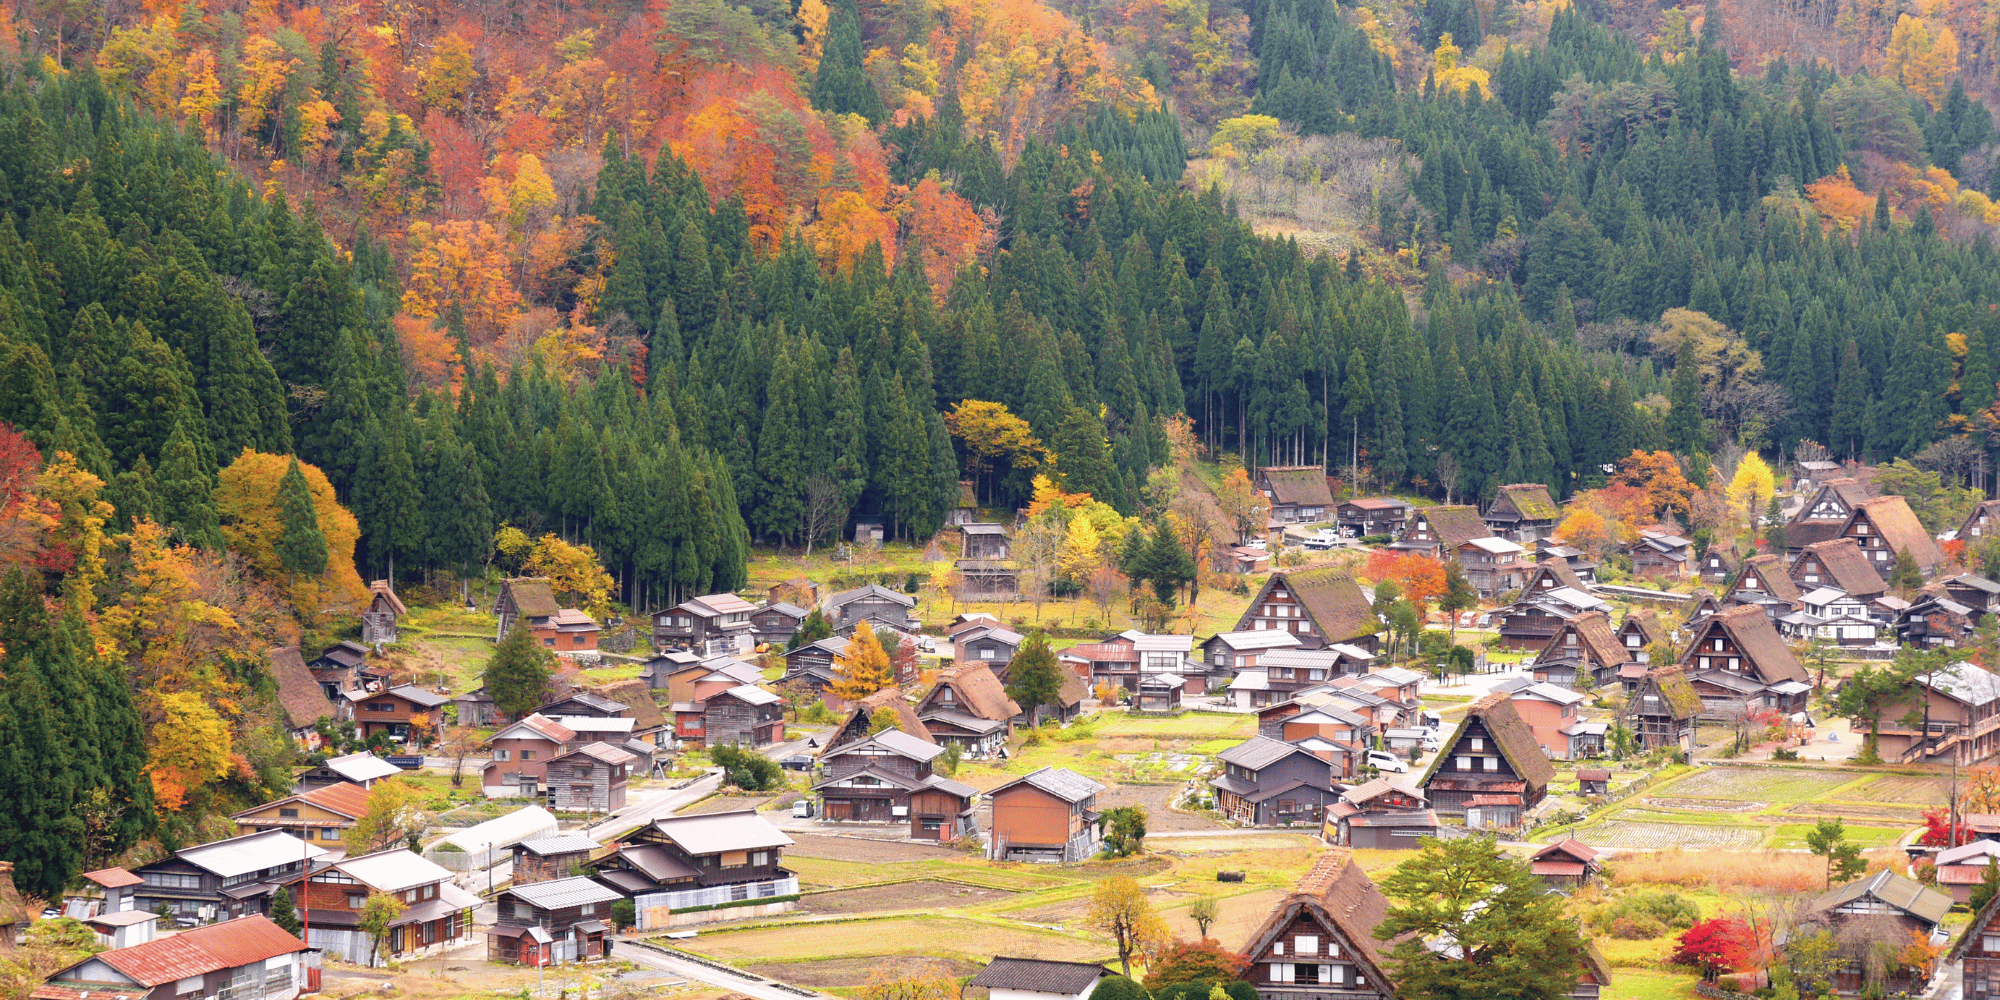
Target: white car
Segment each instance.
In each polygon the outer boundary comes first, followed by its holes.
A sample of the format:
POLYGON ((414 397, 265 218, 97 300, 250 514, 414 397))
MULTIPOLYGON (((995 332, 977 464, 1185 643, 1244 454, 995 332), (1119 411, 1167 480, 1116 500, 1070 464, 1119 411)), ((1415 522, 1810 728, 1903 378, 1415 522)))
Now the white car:
POLYGON ((1388 751, 1380 750, 1370 750, 1365 755, 1363 763, 1384 772, 1403 773, 1407 772, 1409 768, 1407 762, 1388 751))

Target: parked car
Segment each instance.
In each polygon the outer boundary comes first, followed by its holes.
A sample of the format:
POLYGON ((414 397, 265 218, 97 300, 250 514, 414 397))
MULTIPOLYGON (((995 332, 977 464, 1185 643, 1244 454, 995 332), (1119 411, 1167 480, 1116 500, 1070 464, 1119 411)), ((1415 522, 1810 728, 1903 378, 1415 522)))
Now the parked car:
POLYGON ((793 754, 781 759, 779 763, 782 768, 803 771, 811 771, 816 763, 816 758, 807 754, 793 754))
POLYGON ((1369 750, 1364 757, 1364 764, 1385 772, 1404 773, 1408 771, 1409 765, 1393 753, 1385 750, 1369 750))
POLYGON ((1422 712, 1423 726, 1434 733, 1441 730, 1443 725, 1441 714, 1435 711, 1426 710, 1422 712))

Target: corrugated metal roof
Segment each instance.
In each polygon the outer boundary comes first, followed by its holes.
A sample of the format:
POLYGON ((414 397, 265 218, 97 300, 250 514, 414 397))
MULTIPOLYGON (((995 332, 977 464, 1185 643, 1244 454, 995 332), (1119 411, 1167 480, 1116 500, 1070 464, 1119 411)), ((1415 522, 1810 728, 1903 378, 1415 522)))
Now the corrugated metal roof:
POLYGON ((694 598, 682 605, 705 615, 717 615, 752 612, 756 610, 755 605, 732 593, 723 593, 694 598))
POLYGON ((795 842, 753 809, 730 812, 665 818, 655 821, 653 828, 671 839, 690 855, 714 854, 732 850, 760 849, 790 846, 795 842))
POLYGON ((512 886, 502 893, 544 909, 560 909, 625 898, 618 891, 600 884, 587 877, 577 876, 568 878, 512 886))
POLYGON ((600 741, 591 743, 578 748, 555 759, 578 755, 585 756, 609 765, 627 765, 636 764, 640 758, 622 749, 600 741))
POLYGON ((123 868, 112 867, 83 873, 82 877, 106 888, 118 888, 143 884, 143 878, 123 868))
POLYGON ((750 705, 763 705, 777 702, 781 699, 775 694, 760 688, 749 685, 741 685, 729 689, 723 693, 736 698, 750 705))
POLYGON ((360 752, 330 759, 324 763, 326 767, 350 781, 359 783, 400 774, 401 769, 369 752, 360 752))
POLYGON ((1211 640, 1219 640, 1232 649, 1240 651, 1258 649, 1296 647, 1301 644, 1296 635, 1288 631, 1274 630, 1248 630, 1217 633, 1211 640))
POLYGON ((527 840, 520 842, 519 846, 533 853, 544 855, 581 851, 594 850, 602 846, 591 838, 580 834, 565 834, 560 836, 527 840))
POLYGON ((92 957, 140 984, 150 987, 215 971, 262 963, 269 959, 308 950, 308 946, 260 914, 205 926, 136 946, 104 952, 92 957))
POLYGON ((399 697, 426 708, 433 708, 445 704, 451 700, 448 696, 439 694, 430 690, 412 685, 402 685, 390 689, 387 693, 399 697))
POLYGON ((1104 790, 1105 786, 1067 769, 1044 767, 1036 771, 990 790, 987 794, 990 799, 1001 791, 1016 784, 1027 784, 1069 802, 1079 802, 1104 790))
POLYGON ((178 858, 226 878, 281 866, 310 857, 320 857, 328 852, 308 842, 304 842, 281 829, 231 838, 183 850, 176 854, 178 858))
POLYGON ((396 849, 349 859, 336 863, 333 867, 375 889, 386 892, 395 892, 421 885, 452 879, 452 872, 406 849, 396 849))

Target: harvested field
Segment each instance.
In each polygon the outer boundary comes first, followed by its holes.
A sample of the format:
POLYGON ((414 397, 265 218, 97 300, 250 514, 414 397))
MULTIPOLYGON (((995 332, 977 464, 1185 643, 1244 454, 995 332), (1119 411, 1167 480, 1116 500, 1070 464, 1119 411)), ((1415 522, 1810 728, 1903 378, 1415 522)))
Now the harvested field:
POLYGON ((1944 777, 1886 775, 1844 792, 1839 798, 1878 803, 1900 803, 1926 807, 1947 805, 1952 782, 1944 777))
POLYGON ((739 931, 706 930, 696 939, 678 943, 678 947, 728 963, 790 958, 803 959, 861 958, 873 961, 888 955, 927 955, 969 959, 983 964, 996 954, 1070 961, 1102 961, 1111 958, 1115 951, 1103 941, 1074 932, 1063 933, 946 916, 927 916, 821 923, 789 923, 739 931))
POLYGON ((952 908, 1004 899, 1014 894, 1006 891, 953 884, 949 882, 926 880, 889 885, 840 890, 809 895, 800 901, 805 911, 822 914, 912 910, 928 908, 952 908))
POLYGON ((1864 819, 1889 819, 1916 823, 1921 822, 1922 806, 1855 805, 1844 803, 1807 802, 1792 805, 1783 810, 1787 814, 1864 819))
POLYGON ((795 845, 785 850, 788 857, 792 855, 876 864, 964 857, 964 852, 918 844, 807 834, 794 835, 795 845))
POLYGON ((1765 831, 1762 827, 1660 823, 1646 823, 1611 820, 1576 834, 1594 846, 1634 849, 1664 849, 1678 845, 1694 849, 1756 847, 1763 841, 1765 831))
POLYGON ((1163 838, 1146 842, 1149 850, 1182 854, 1197 854, 1220 851, 1272 850, 1322 846, 1310 833, 1261 834, 1232 834, 1219 830, 1215 836, 1163 838))
MULTIPOLYGON (((1172 810, 1168 804, 1181 793, 1183 785, 1116 785, 1097 796, 1099 810, 1136 804, 1145 808, 1147 815, 1147 827, 1150 832, 1217 830, 1225 829, 1220 822, 1203 815, 1172 810)), ((1156 842, 1151 846, 1162 847, 1166 842, 1156 842)))
MULTIPOLYGON (((866 984, 872 971, 882 964, 882 960, 870 958, 844 958, 795 962, 763 962, 738 966, 744 970, 782 982, 816 988, 858 987, 866 984)), ((941 958, 935 960, 946 966, 951 977, 962 978, 975 974, 983 964, 960 958, 941 958)))
POLYGON ((1765 808, 1766 802, 1674 797, 1649 797, 1641 800, 1646 805, 1669 810, 1685 810, 1702 812, 1753 813, 1765 808))
POLYGON ((1663 787, 1670 797, 1709 798, 1774 802, 1804 802, 1823 795, 1842 785, 1857 780, 1850 772, 1824 772, 1788 768, 1708 767, 1663 787))
MULTIPOLYGON (((1247 946, 1249 937, 1269 915, 1271 910, 1287 893, 1287 889, 1270 888, 1218 899, 1218 918, 1209 930, 1209 935, 1231 949, 1240 950, 1247 946)), ((1189 900, 1176 900, 1171 909, 1163 908, 1160 912, 1171 930, 1182 939, 1194 940, 1200 937, 1195 924, 1187 914, 1189 900)))

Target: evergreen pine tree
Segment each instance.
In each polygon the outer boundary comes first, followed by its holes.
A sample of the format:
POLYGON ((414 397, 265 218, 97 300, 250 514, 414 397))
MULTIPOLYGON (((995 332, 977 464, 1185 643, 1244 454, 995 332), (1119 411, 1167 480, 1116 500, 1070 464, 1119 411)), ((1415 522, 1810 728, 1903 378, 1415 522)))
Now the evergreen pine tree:
POLYGON ((513 719, 522 718, 546 701, 553 672, 553 656, 524 624, 518 623, 498 645, 483 671, 483 684, 498 710, 513 719))
POLYGON ((1837 456, 1852 457, 1858 455, 1865 439, 1867 415, 1867 374, 1861 365, 1855 339, 1850 336, 1843 342, 1839 372, 1835 385, 1830 424, 1829 443, 1837 456))
POLYGON ((1704 448, 1706 436, 1703 427, 1700 398, 1701 390, 1699 370, 1695 357, 1692 336, 1683 339, 1677 354, 1670 392, 1667 431, 1671 448, 1677 455, 1691 455, 1704 448))
POLYGON ((218 550, 222 545, 217 512, 213 500, 214 480, 203 467, 185 421, 177 421, 161 455, 161 462, 156 482, 159 515, 177 538, 188 544, 218 550))
POLYGON ((860 32, 860 17, 856 0, 838 0, 829 10, 824 47, 811 95, 811 103, 816 108, 841 114, 858 114, 874 124, 882 119, 884 111, 880 97, 867 77, 863 67, 863 48, 860 32))
POLYGON ((269 919, 288 934, 298 937, 303 926, 293 902, 291 895, 286 887, 281 886, 276 890, 271 899, 269 919))
POLYGON ((318 516, 309 487, 296 457, 292 457, 280 482, 279 499, 282 528, 275 546, 280 563, 294 579, 300 574, 315 578, 326 570, 329 559, 327 541, 319 526, 318 516))

